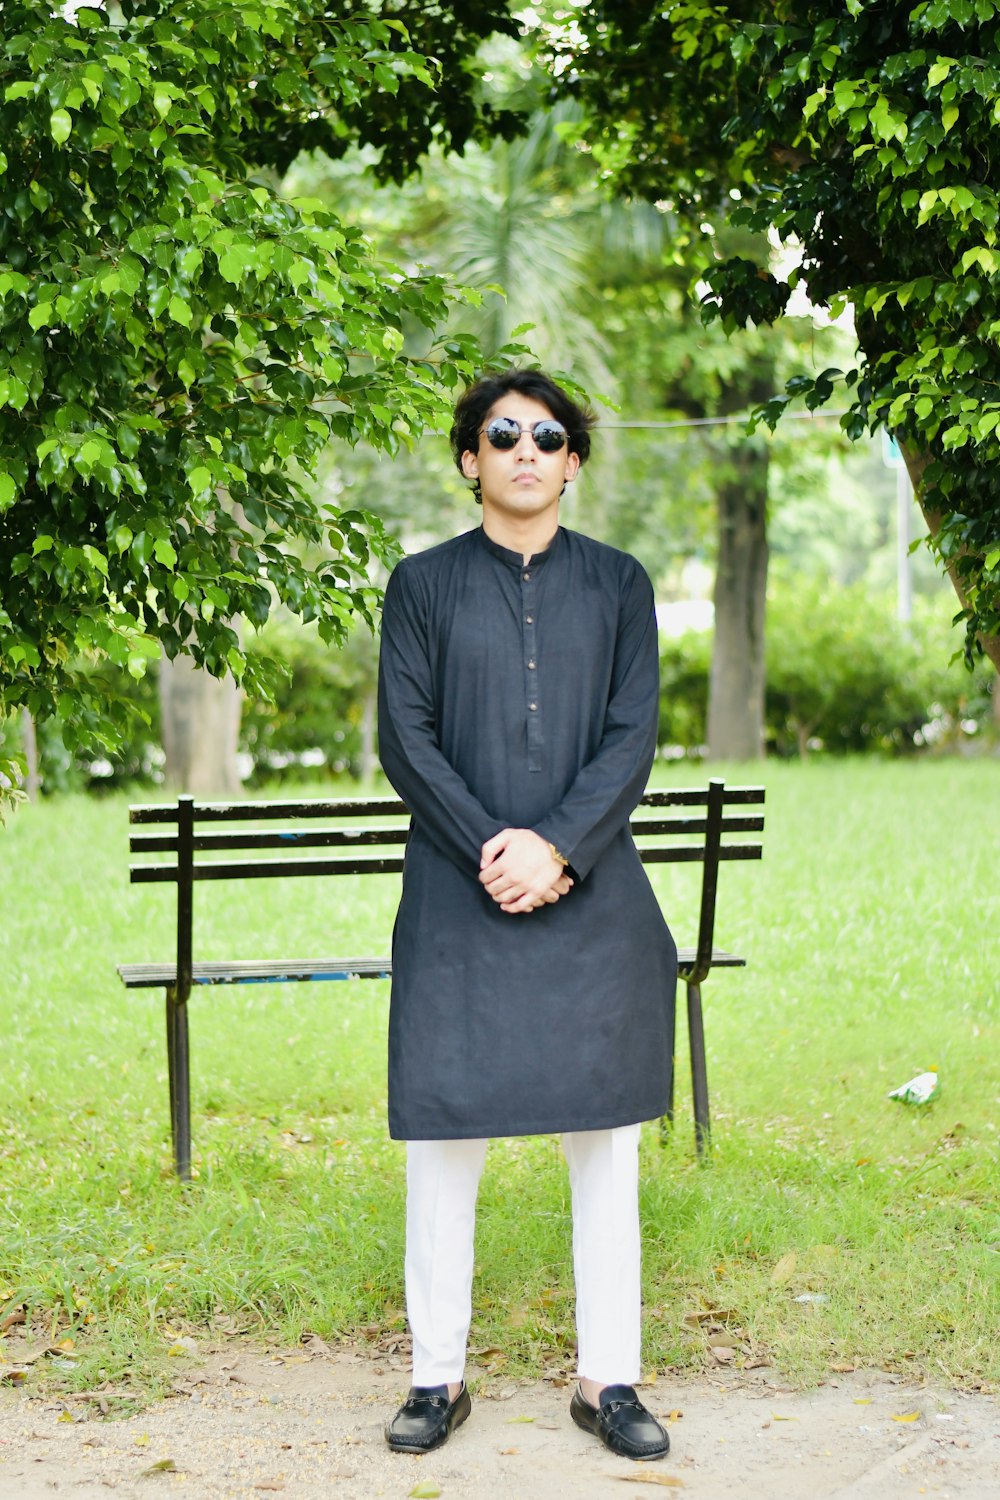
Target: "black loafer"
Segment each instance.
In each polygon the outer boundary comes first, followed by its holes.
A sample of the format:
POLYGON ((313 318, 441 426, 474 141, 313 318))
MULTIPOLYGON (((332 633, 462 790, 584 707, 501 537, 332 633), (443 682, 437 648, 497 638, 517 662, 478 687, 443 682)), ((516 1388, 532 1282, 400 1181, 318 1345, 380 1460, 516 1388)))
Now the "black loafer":
POLYGON ((669 1452, 670 1442, 666 1430, 641 1403, 632 1387, 625 1385, 613 1385, 603 1388, 600 1397, 600 1406, 596 1409, 585 1400, 579 1386, 573 1396, 570 1409, 572 1418, 578 1426, 595 1435, 615 1454, 637 1461, 650 1461, 662 1458, 669 1452))
POLYGON ((407 1398, 385 1430, 386 1440, 391 1449, 404 1452, 424 1453, 442 1445, 450 1435, 471 1413, 471 1400, 464 1381, 455 1401, 449 1401, 447 1385, 423 1388, 411 1387, 407 1398))

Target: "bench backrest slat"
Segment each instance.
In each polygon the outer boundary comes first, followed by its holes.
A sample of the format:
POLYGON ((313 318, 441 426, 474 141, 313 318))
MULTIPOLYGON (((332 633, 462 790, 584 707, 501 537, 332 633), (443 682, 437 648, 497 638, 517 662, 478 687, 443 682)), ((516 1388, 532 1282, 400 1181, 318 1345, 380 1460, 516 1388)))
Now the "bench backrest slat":
MULTIPOLYGON (((192 847, 195 854, 211 850, 279 850, 318 847, 348 847, 398 845, 406 842, 408 827, 396 827, 263 830, 194 833, 192 847)), ((701 834, 707 829, 707 817, 684 817, 671 818, 632 818, 631 829, 637 840, 655 837, 701 834)), ((141 833, 130 836, 130 851, 141 854, 177 852, 177 834, 141 833)), ((763 815, 723 816, 722 834, 763 830, 763 815)))
MULTIPOLYGON (((276 820, 283 817, 409 815, 405 805, 398 797, 364 799, 356 798, 332 801, 312 800, 243 801, 234 803, 205 802, 196 804, 197 822, 276 820)), ((177 819, 177 804, 134 805, 129 811, 129 823, 175 823, 177 819)))
MULTIPOLYGON (((192 881, 243 879, 328 875, 333 876, 378 873, 401 873, 404 861, 402 855, 382 858, 336 859, 315 859, 219 862, 193 864, 192 881)), ((133 884, 168 883, 177 881, 177 866, 173 864, 133 866, 131 876, 133 884)))

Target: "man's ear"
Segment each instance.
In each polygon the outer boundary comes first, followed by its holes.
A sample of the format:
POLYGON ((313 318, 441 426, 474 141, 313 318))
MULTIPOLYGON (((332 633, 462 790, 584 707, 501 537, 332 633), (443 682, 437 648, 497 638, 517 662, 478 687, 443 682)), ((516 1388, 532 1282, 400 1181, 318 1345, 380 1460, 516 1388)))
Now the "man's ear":
POLYGON ((466 478, 470 479, 474 479, 478 478, 478 466, 477 455, 470 450, 465 450, 461 456, 461 463, 462 471, 466 478))
POLYGON ((565 482, 572 482, 576 477, 580 469, 580 459, 578 454, 574 452, 569 454, 566 461, 565 482))

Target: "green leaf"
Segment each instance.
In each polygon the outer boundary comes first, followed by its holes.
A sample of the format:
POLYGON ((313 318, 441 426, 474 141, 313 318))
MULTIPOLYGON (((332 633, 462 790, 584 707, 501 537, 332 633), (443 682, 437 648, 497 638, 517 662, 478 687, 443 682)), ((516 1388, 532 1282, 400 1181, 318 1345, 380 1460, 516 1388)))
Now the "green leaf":
POLYGON ((990 552, 985 556, 983 566, 986 571, 994 571, 1000 564, 1000 548, 996 548, 990 552))
POLYGON ((108 563, 106 557, 97 549, 89 544, 85 544, 82 550, 85 558, 91 565, 95 569, 106 578, 108 577, 108 563))
POLYGON ((0 512, 9 508, 16 498, 17 490, 13 477, 6 473, 0 473, 0 512))
POLYGON ((72 117, 67 110, 61 108, 52 111, 50 118, 50 132, 53 139, 57 144, 62 144, 67 141, 72 131, 73 125, 72 117))
POLYGON ((185 300, 175 294, 170 299, 167 310, 170 317, 176 322, 186 327, 190 327, 192 322, 192 314, 190 306, 185 300))
POLYGON ((192 470, 188 475, 188 483, 193 493, 197 495, 209 491, 213 485, 213 477, 210 470, 202 465, 192 470))
POLYGON ((127 551, 133 539, 133 531, 126 525, 122 525, 115 529, 113 540, 115 546, 120 554, 127 551))
POLYGON ((32 556, 36 556, 53 548, 54 544, 54 538, 50 535, 43 534, 36 537, 32 549, 32 556))
POLYGON ((158 539, 154 542, 153 553, 156 559, 166 567, 173 568, 177 562, 177 555, 173 546, 168 540, 158 539))
POLYGON ((136 257, 126 254, 117 262, 117 271, 121 288, 129 297, 133 297, 138 290, 142 280, 143 272, 142 264, 136 257))

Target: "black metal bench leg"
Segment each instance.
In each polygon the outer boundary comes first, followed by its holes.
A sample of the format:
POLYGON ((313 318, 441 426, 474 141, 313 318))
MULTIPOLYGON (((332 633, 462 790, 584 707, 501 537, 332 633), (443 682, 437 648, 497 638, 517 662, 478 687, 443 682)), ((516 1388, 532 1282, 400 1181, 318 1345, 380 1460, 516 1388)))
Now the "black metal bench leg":
POLYGON ((704 1031, 700 984, 688 983, 687 990, 688 1021, 695 1121, 696 1148, 699 1158, 703 1158, 710 1143, 710 1123, 704 1031))
POLYGON ((190 1166, 191 1146, 187 1002, 179 1000, 176 989, 168 986, 166 993, 166 1009, 168 1068, 172 1144, 177 1175, 182 1181, 190 1180, 190 1166))
POLYGON ((669 1071, 668 1076, 667 1110, 660 1120, 660 1139, 661 1145, 665 1144, 674 1118, 676 1054, 676 1005, 671 1005, 667 1063, 669 1071))

